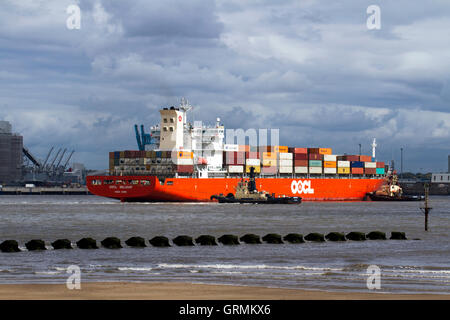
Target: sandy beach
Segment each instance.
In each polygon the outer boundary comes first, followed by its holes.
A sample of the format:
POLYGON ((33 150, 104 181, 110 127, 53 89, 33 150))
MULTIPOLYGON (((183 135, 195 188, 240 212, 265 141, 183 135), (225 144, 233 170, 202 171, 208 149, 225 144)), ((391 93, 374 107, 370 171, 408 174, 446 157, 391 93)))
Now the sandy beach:
POLYGON ((179 283, 169 283, 165 282, 157 283, 104 282, 81 283, 81 290, 68 290, 65 284, 0 284, 0 300, 68 300, 72 299, 83 300, 114 300, 118 299, 129 300, 247 300, 417 300, 450 300, 450 295, 414 294, 388 294, 367 292, 359 293, 312 291, 293 289, 286 289, 222 285, 179 283))

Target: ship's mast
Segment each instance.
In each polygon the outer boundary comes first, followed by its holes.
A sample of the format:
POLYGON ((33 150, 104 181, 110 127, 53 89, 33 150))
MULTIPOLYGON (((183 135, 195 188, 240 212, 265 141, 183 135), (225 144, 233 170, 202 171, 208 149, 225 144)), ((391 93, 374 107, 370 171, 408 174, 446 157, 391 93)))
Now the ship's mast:
POLYGON ((374 138, 371 147, 372 145, 372 156, 375 161, 376 159, 376 148, 377 146, 376 142, 376 138, 374 138))

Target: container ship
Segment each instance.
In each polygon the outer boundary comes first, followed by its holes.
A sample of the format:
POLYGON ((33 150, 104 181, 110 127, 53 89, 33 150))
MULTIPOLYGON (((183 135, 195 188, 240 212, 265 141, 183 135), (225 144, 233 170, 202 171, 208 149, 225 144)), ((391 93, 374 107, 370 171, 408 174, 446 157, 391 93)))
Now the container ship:
POLYGON ((207 126, 198 121, 191 123, 187 121, 187 114, 192 107, 183 99, 179 107, 161 108, 160 113, 160 124, 151 127, 150 134, 145 134, 142 125, 142 138, 136 125, 136 133, 139 150, 115 151, 109 153, 109 175, 87 176, 87 187, 92 194, 120 200, 124 202, 205 202, 216 201, 211 196, 220 194, 227 195, 234 194, 239 181, 247 178, 252 166, 256 175, 256 187, 274 196, 302 197, 302 201, 363 201, 367 193, 374 192, 386 184, 386 176, 389 168, 382 162, 374 162, 374 150, 372 156, 364 155, 334 155, 331 148, 310 148, 273 145, 257 146, 224 143, 225 137, 225 129, 218 117, 215 125, 207 126))

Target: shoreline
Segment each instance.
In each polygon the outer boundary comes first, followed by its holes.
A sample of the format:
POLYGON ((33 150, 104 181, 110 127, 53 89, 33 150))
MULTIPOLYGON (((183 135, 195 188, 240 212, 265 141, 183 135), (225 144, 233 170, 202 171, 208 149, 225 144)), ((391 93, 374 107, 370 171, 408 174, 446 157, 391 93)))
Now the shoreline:
POLYGON ((81 282, 81 290, 68 290, 65 284, 0 284, 0 300, 132 300, 450 300, 450 294, 405 294, 369 292, 345 292, 274 288, 247 286, 169 282, 152 282, 148 283, 138 282, 81 282))

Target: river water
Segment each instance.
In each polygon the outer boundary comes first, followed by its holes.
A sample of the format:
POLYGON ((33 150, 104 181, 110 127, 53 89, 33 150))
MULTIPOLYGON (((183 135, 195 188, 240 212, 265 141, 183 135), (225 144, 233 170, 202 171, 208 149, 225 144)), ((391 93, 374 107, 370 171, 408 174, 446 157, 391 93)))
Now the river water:
POLYGON ((79 265, 82 281, 167 281, 243 285, 337 291, 367 291, 367 266, 376 265, 381 269, 381 288, 377 292, 414 293, 450 293, 450 197, 431 197, 431 212, 428 232, 424 232, 424 217, 419 208, 422 204, 418 202, 393 203, 379 202, 306 202, 299 205, 247 205, 207 203, 203 204, 123 203, 94 196, 0 196, 0 242, 6 239, 16 239, 23 251, 18 253, 0 253, 0 283, 64 283, 69 275, 66 270, 69 265, 79 265), (389 237, 391 231, 404 231, 409 240, 356 241, 292 244, 270 244, 227 246, 206 246, 158 248, 150 246, 140 249, 127 247, 123 242, 131 236, 141 236, 147 240, 160 234, 172 239, 178 235, 189 235, 195 238, 203 233, 219 237, 224 234, 243 235, 250 232, 262 236, 268 233, 287 234, 293 232, 305 235, 311 232, 327 233, 333 231, 348 233, 352 231, 370 232, 375 230, 384 231, 389 237), (120 238, 124 248, 116 250, 101 248, 97 250, 52 250, 50 243, 56 239, 67 238, 74 243, 84 237, 92 237, 99 242, 110 235, 120 238), (25 249, 25 242, 32 239, 45 240, 49 250, 31 253, 25 249))

